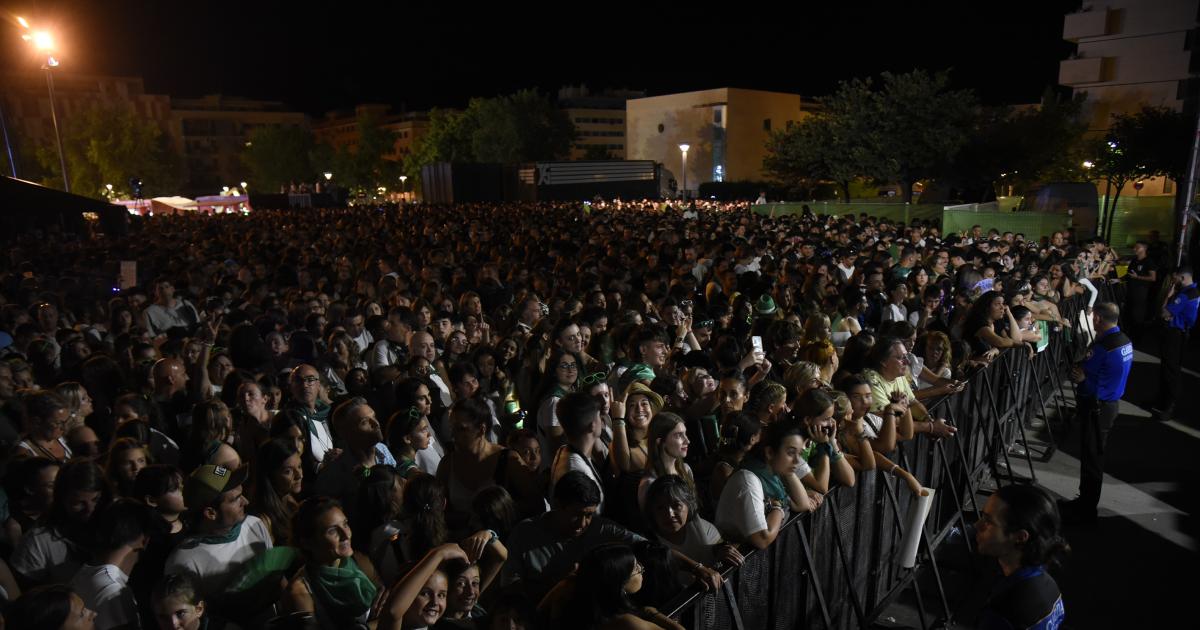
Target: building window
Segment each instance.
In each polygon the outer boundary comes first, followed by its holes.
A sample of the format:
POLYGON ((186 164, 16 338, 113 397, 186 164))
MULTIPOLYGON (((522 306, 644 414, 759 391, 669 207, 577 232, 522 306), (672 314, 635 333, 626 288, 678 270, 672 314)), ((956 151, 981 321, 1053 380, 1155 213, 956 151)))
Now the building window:
POLYGON ((1174 194, 1174 183, 1172 179, 1164 177, 1163 188, 1163 194, 1174 194))
POLYGON ((665 128, 665 126, 664 125, 660 123, 657 128, 660 134, 664 132, 665 128))
POLYGON ((768 118, 763 120, 762 126, 764 131, 769 132, 771 131, 772 127, 771 123, 771 119, 768 118))
POLYGON ((718 107, 713 110, 714 115, 713 122, 716 125, 721 125, 722 121, 722 115, 723 113, 721 108, 718 107))

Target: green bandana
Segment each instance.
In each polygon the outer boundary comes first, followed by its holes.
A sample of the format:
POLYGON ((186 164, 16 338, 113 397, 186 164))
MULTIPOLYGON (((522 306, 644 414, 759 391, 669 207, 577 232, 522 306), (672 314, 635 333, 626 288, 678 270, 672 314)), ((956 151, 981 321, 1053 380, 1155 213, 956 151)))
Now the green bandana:
POLYGON ((197 547, 202 544, 214 545, 231 543, 239 537, 244 520, 231 527, 227 533, 222 534, 199 535, 190 537, 180 544, 180 548, 189 549, 197 547))
POLYGON ((307 565, 305 571, 308 577, 314 596, 320 599, 322 605, 326 606, 337 621, 350 621, 360 617, 369 610, 378 592, 378 588, 358 566, 352 557, 343 560, 340 567, 332 567, 320 565, 307 565))
POLYGON ((788 497, 783 483, 779 476, 773 472, 765 462, 757 456, 752 454, 746 454, 741 463, 740 468, 751 472, 757 476, 762 483, 764 492, 767 498, 782 501, 787 501, 788 497))

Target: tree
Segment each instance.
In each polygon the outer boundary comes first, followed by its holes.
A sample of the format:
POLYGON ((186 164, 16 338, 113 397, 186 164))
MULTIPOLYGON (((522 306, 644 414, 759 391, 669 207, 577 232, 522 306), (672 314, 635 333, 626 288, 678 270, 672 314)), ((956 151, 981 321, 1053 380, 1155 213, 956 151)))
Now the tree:
POLYGON ((966 142, 975 111, 975 99, 971 90, 948 90, 948 74, 941 72, 930 75, 921 69, 905 74, 882 73, 882 88, 860 114, 860 121, 871 125, 877 134, 886 165, 885 172, 889 179, 900 182, 906 202, 911 202, 913 183, 948 172, 953 159, 966 142))
POLYGON ((1019 110, 1009 107, 981 107, 977 109, 968 141, 957 155, 946 178, 964 193, 962 198, 985 202, 1001 194, 995 187, 1010 185, 1021 192, 1040 182, 1081 180, 1085 175, 1081 162, 1088 158, 1083 136, 1088 126, 1081 113, 1085 94, 1063 99, 1047 89, 1039 107, 1019 110))
POLYGON ((845 203, 850 201, 850 183, 861 178, 874 179, 885 175, 887 166, 881 158, 880 136, 872 124, 873 117, 868 114, 874 107, 869 81, 855 79, 841 84, 834 95, 820 100, 821 107, 809 117, 786 129, 773 133, 768 142, 768 156, 764 161, 764 171, 793 188, 811 188, 822 181, 832 181, 840 188, 845 203))
POLYGON ((614 159, 612 155, 604 145, 586 145, 584 151, 582 158, 584 160, 610 160, 614 159))
POLYGON ((367 113, 357 118, 358 136, 357 146, 340 146, 332 157, 333 169, 342 185, 358 193, 366 191, 374 192, 380 186, 390 187, 394 186, 402 169, 401 162, 384 157, 394 151, 397 134, 380 126, 377 116, 367 113))
POLYGON ((1132 114, 1113 114, 1113 121, 1105 138, 1092 142, 1094 172, 1107 183, 1102 215, 1104 217, 1100 232, 1107 238, 1111 237, 1112 226, 1122 189, 1129 183, 1151 176, 1167 176, 1177 180, 1182 179, 1187 165, 1192 129, 1187 118, 1182 114, 1166 108, 1146 107, 1132 114), (1107 192, 1114 190, 1111 196, 1107 192))
POLYGON ((474 99, 465 115, 475 118, 476 125, 472 137, 472 148, 477 162, 509 164, 560 159, 568 155, 576 134, 574 126, 565 112, 561 110, 547 97, 534 90, 521 90, 511 95, 488 99, 474 99))
MULTIPOLYGON (((145 195, 174 194, 182 180, 178 156, 170 148, 162 131, 154 122, 140 117, 125 107, 101 104, 83 110, 65 120, 62 129, 62 142, 72 190, 78 194, 99 197, 107 184, 120 185, 137 176, 145 182, 145 195)), ((47 174, 42 183, 51 187, 61 187, 62 177, 56 146, 51 142, 37 148, 37 159, 47 174)))
POLYGON ((257 190, 276 191, 294 181, 309 181, 315 172, 311 159, 314 148, 312 133, 300 126, 284 126, 264 126, 256 128, 250 133, 248 145, 243 154, 243 161, 251 173, 251 181, 257 190))

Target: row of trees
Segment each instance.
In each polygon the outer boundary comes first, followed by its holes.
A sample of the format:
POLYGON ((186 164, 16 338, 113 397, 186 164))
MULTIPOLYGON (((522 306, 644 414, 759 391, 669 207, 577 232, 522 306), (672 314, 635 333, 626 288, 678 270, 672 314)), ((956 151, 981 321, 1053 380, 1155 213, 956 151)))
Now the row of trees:
POLYGON ((396 135, 381 125, 377 117, 366 115, 357 119, 357 146, 335 149, 314 142, 311 132, 297 127, 261 127, 252 132, 244 158, 255 184, 266 189, 275 189, 292 181, 304 181, 323 171, 333 171, 339 185, 358 191, 374 190, 380 186, 394 188, 401 174, 409 175, 409 188, 420 184, 421 167, 439 162, 510 163, 562 158, 568 154, 575 137, 575 127, 566 114, 549 98, 533 90, 524 90, 505 96, 472 99, 464 111, 433 109, 426 133, 418 138, 411 152, 401 160, 389 159, 397 140, 396 135))
POLYGON ((792 190, 812 190, 821 183, 832 182, 841 190, 840 198, 849 201, 854 184, 899 183, 906 202, 912 200, 914 183, 934 181, 963 201, 989 201, 1007 184, 1020 192, 1039 182, 1100 179, 1117 191, 1110 203, 1114 208, 1119 191, 1128 182, 1163 174, 1179 181, 1185 174, 1192 124, 1184 115, 1164 108, 1147 108, 1131 115, 1116 115, 1106 137, 1090 137, 1083 109, 1085 95, 1064 98, 1047 90, 1039 107, 982 106, 972 91, 950 89, 948 74, 917 70, 906 74, 883 73, 879 81, 856 79, 841 83, 835 93, 822 99, 814 115, 771 136, 764 166, 769 175, 792 190))

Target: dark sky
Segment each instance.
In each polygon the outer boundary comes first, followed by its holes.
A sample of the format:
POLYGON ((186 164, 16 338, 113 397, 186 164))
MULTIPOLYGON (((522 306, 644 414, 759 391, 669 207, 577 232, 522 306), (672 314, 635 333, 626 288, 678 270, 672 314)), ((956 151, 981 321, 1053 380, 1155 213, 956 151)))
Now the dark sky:
MULTIPOLYGON (((891 3, 868 9, 811 9, 804 2, 755 6, 674 3, 675 12, 715 11, 713 19, 687 21, 637 5, 562 2, 549 5, 506 3, 493 18, 469 24, 452 23, 469 9, 465 2, 442 2, 442 13, 411 13, 403 7, 382 8, 364 3, 293 3, 211 0, 17 0, 4 8, 58 32, 64 69, 144 76, 148 91, 186 97, 215 93, 281 100, 311 114, 364 102, 383 102, 412 109, 463 105, 470 96, 491 96, 530 86, 551 92, 566 84, 636 88, 655 94, 729 86, 821 95, 830 92, 840 79, 915 68, 951 69, 954 85, 974 88, 985 103, 1034 103, 1046 87, 1055 84, 1059 63, 1074 47, 1061 39, 1063 15, 1077 8, 1078 1, 1013 2, 891 3), (585 14, 567 13, 569 7, 584 7, 585 14), (795 6, 791 15, 780 13, 780 6, 795 6)), ((16 28, 7 28, 0 49, 0 65, 34 63, 24 51, 16 28)), ((866 3, 844 0, 839 4, 860 6, 866 3)))

